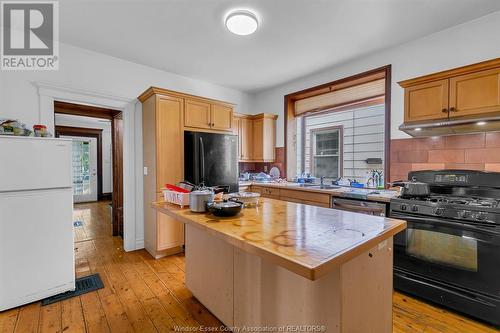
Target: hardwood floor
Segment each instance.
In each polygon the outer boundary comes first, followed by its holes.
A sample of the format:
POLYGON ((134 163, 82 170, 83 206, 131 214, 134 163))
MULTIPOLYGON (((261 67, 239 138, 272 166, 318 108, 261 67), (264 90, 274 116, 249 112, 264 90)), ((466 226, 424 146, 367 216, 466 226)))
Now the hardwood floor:
MULTIPOLYGON (((43 307, 38 302, 0 313, 0 333, 15 332, 169 332, 175 331, 174 327, 200 327, 198 326, 220 327, 221 323, 193 297, 184 284, 184 258, 181 254, 154 261, 144 250, 125 253, 123 250, 121 238, 111 236, 110 208, 107 202, 80 204, 75 207, 74 220, 82 221, 83 226, 75 228, 76 276, 84 276, 95 272, 99 273, 105 285, 104 289, 43 307)), ((394 293, 393 333, 430 333, 434 332, 473 333, 500 332, 493 328, 439 308, 424 303, 402 294, 394 293)))

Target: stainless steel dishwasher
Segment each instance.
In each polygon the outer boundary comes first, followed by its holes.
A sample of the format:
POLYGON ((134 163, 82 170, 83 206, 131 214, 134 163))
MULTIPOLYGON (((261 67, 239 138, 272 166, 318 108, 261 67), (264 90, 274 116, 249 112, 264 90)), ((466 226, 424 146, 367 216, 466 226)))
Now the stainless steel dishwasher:
POLYGON ((332 198, 331 208, 360 213, 377 216, 386 216, 386 210, 387 206, 383 203, 350 199, 338 198, 332 198))

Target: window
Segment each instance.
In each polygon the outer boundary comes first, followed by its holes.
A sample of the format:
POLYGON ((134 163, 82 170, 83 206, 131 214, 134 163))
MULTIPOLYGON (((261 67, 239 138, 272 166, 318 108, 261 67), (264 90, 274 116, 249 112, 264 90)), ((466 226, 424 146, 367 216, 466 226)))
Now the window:
POLYGON ((286 174, 288 178, 303 174, 311 174, 316 177, 342 178, 374 186, 373 179, 375 174, 382 175, 382 183, 390 179, 389 157, 390 139, 390 108, 390 97, 391 75, 391 65, 383 67, 285 95, 285 152, 286 174))
POLYGON ((335 179, 341 177, 341 172, 340 167, 342 159, 341 148, 341 128, 313 130, 311 132, 311 173, 317 177, 323 177, 335 179))

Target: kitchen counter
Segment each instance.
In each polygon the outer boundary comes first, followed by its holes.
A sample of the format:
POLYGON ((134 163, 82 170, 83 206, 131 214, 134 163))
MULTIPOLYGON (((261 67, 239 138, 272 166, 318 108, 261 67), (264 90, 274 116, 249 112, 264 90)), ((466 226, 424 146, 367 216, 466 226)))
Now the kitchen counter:
POLYGON ((361 188, 343 187, 332 189, 322 189, 318 188, 302 187, 297 183, 288 182, 278 183, 273 182, 265 183, 246 181, 242 181, 238 184, 243 187, 253 186, 264 187, 284 188, 290 190, 294 190, 307 192, 324 193, 337 197, 353 198, 359 198, 357 199, 372 201, 388 203, 391 198, 398 196, 398 191, 394 190, 381 190, 361 188), (366 195, 361 195, 359 194, 367 191, 366 195))
POLYGON ((387 333, 392 331, 392 288, 393 236, 407 227, 404 221, 288 202, 263 197, 258 207, 244 209, 238 216, 222 218, 206 213, 193 213, 188 209, 161 202, 151 204, 157 211, 185 224, 186 234, 186 285, 193 295, 228 327, 270 327, 274 329, 287 326, 309 325, 318 326, 320 331, 336 333, 365 332, 387 333))
POLYGON ((405 221, 374 216, 370 216, 339 210, 310 206, 266 198, 262 198, 258 208, 246 208, 238 216, 230 218, 222 218, 207 214, 192 213, 187 207, 182 209, 174 205, 159 202, 152 204, 154 208, 184 223, 191 224, 208 232, 250 253, 267 258, 275 263, 309 279, 314 280, 328 273, 333 266, 341 264, 399 232, 405 228, 405 221))

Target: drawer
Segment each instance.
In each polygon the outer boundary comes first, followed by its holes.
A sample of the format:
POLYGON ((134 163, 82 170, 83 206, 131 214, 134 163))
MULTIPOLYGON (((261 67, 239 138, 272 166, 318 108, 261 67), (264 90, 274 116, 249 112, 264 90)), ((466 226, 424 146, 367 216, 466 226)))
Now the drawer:
POLYGON ((274 198, 279 198, 280 194, 280 189, 278 188, 263 187, 261 190, 261 196, 265 197, 274 198))
POLYGON ((327 208, 328 208, 331 206, 327 203, 321 203, 312 201, 304 200, 293 198, 288 197, 280 196, 280 200, 297 203, 315 206, 327 208))
POLYGON ((315 192, 295 190, 281 189, 280 196, 295 199, 324 204, 326 204, 328 208, 330 204, 330 194, 322 193, 315 193, 315 192))

